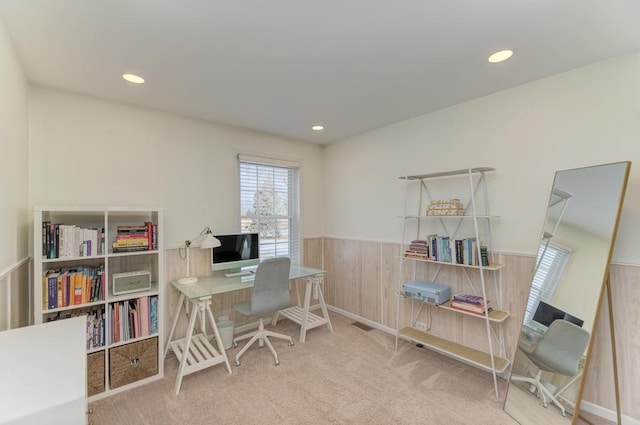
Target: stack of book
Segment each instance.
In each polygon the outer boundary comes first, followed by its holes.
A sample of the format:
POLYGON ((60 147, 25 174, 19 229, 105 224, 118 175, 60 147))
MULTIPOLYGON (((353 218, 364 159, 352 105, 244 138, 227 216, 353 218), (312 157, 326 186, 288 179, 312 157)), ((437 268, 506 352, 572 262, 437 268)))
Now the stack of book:
POLYGON ((455 295, 454 296, 452 302, 452 308, 458 309, 464 311, 477 314, 485 316, 486 312, 491 312, 492 310, 491 303, 488 299, 486 302, 482 296, 472 295, 470 294, 460 293, 455 295))
POLYGON ((429 243, 425 240, 413 240, 405 251, 404 255, 408 258, 427 260, 429 259, 429 243))
POLYGON ((112 245, 113 251, 115 253, 132 252, 139 251, 154 250, 157 246, 156 233, 157 235, 156 225, 151 222, 146 222, 141 225, 119 226, 117 228, 116 238, 112 245))

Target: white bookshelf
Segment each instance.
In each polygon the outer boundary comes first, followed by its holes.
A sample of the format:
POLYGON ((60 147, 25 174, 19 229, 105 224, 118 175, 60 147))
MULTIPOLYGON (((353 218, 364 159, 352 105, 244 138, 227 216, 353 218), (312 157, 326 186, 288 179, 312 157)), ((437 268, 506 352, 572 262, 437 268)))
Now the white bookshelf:
MULTIPOLYGON (((509 318, 509 312, 501 310, 501 285, 499 272, 504 266, 494 261, 491 232, 491 222, 499 217, 490 214, 485 174, 495 170, 492 168, 480 167, 439 173, 405 176, 401 177, 405 182, 404 212, 402 216, 402 236, 400 278, 402 284, 415 278, 418 263, 426 263, 433 266, 435 271, 429 280, 450 286, 449 282, 440 279, 442 267, 461 268, 472 293, 487 299, 487 286, 492 280, 496 299, 492 300, 493 309, 488 315, 479 315, 451 307, 451 300, 439 305, 428 305, 428 308, 435 308, 453 315, 460 315, 485 322, 486 345, 483 351, 431 333, 423 329, 418 329, 417 318, 424 304, 415 300, 410 301, 421 305, 417 315, 413 315, 409 326, 400 326, 403 292, 398 293, 396 348, 399 338, 411 341, 442 354, 492 373, 496 397, 499 397, 497 374, 505 372, 511 364, 507 358, 502 323, 509 318), (488 264, 483 265, 481 260, 475 265, 458 263, 452 253, 450 262, 429 258, 415 258, 404 256, 408 238, 424 240, 427 234, 440 234, 453 240, 465 238, 459 234, 462 228, 469 228, 469 236, 483 242, 487 248, 488 264), (444 192, 450 190, 468 195, 468 204, 456 215, 427 215, 427 207, 432 199, 434 186, 445 186, 444 192), (471 277, 469 271, 477 272, 471 277), (417 214, 409 214, 417 210, 417 214)), ((476 258, 481 259, 479 244, 476 258)))
MULTIPOLYGON (((87 338, 92 340, 86 350, 89 400, 97 399, 159 379, 163 377, 162 349, 164 342, 162 338, 164 289, 163 211, 157 208, 56 206, 35 206, 34 210, 33 229, 34 262, 33 297, 33 320, 35 324, 58 320, 94 312, 103 317, 103 326, 96 324, 97 333, 95 339, 87 331, 87 338), (89 299, 85 298, 78 303, 72 300, 74 293, 70 291, 68 297, 63 295, 64 301, 55 305, 48 300, 49 286, 48 271, 72 271, 78 268, 88 268, 102 271, 100 293, 89 299), (157 301, 156 320, 151 332, 131 338, 121 336, 120 340, 113 339, 111 306, 119 302, 132 303, 143 297, 150 302, 153 296, 157 301), (58 254, 67 253, 66 257, 47 258, 47 251, 54 257, 57 253, 43 247, 45 236, 42 223, 72 225, 87 229, 98 229, 98 243, 92 240, 91 253, 85 245, 84 253, 78 246, 77 253, 61 249, 63 242, 59 243, 58 254), (137 226, 149 221, 155 225, 155 246, 139 251, 114 253, 112 247, 119 226, 137 226), (149 271, 151 278, 151 289, 115 295, 112 286, 112 276, 116 273, 136 272, 149 271), (104 245, 99 241, 104 228, 104 245)), ((90 282, 85 287, 90 292, 90 282)))

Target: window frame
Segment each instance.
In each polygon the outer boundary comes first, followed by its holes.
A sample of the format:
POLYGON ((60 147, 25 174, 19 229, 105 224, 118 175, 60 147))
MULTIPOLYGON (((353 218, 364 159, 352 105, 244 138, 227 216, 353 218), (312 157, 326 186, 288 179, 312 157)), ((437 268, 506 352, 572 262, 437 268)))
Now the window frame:
MULTIPOLYGON (((274 220, 275 228, 279 227, 277 221, 285 220, 287 223, 285 227, 287 232, 287 251, 284 255, 289 256, 293 263, 302 263, 302 242, 301 209, 300 166, 299 162, 284 159, 243 154, 238 153, 237 158, 237 188, 236 193, 237 199, 237 228, 240 233, 258 232, 260 236, 260 256, 261 260, 277 256, 283 256, 277 251, 278 242, 274 240, 273 244, 264 241, 259 229, 249 231, 242 226, 244 221, 253 219, 257 216, 244 214, 242 203, 247 184, 243 184, 243 164, 250 166, 262 167, 273 170, 287 170, 287 215, 277 214, 265 215, 264 220, 274 220), (273 249, 264 249, 271 245, 273 249), (271 255, 264 255, 269 251, 271 255)), ((255 178, 256 186, 259 179, 255 178)))

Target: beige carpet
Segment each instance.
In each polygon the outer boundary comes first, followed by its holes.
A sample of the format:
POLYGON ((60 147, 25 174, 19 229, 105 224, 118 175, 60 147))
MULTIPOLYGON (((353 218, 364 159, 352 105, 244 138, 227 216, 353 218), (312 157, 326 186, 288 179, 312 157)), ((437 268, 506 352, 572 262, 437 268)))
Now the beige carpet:
MULTIPOLYGON (((491 375, 401 340, 398 352, 394 352, 395 337, 376 330, 367 331, 353 325, 351 320, 335 314, 330 314, 335 332, 331 333, 325 326, 308 331, 306 344, 297 342, 298 326, 285 319, 278 324, 278 331, 294 336, 297 345, 290 347, 284 340, 273 340, 282 364, 276 367, 267 348, 252 347, 243 357, 241 367, 232 366, 233 374, 228 374, 223 364, 185 377, 180 394, 175 395, 173 389, 177 366, 177 359, 171 355, 165 360, 165 379, 92 403, 94 410, 91 419, 95 425, 126 424, 226 424, 230 425, 271 424, 447 424, 515 424, 502 410, 502 400, 496 400, 491 375)), ((504 397, 506 383, 500 379, 500 396, 504 397)), ((231 360, 239 348, 227 350, 231 360)))

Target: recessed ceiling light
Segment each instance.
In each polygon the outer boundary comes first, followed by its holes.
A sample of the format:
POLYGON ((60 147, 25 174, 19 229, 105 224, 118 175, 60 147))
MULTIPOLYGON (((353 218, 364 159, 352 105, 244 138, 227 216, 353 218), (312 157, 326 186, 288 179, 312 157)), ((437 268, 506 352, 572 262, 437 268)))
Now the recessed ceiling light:
POLYGON ((136 84, 141 84, 145 82, 144 78, 134 74, 133 74, 126 73, 122 75, 122 78, 129 82, 136 84))
POLYGON ((504 61, 508 59, 513 55, 513 51, 511 50, 503 50, 496 52, 490 56, 489 55, 488 61, 491 63, 498 63, 504 61))
POLYGON ((324 130, 324 126, 320 125, 315 125, 311 127, 312 129, 312 130, 316 131, 320 131, 324 130))

